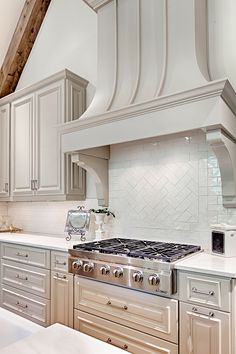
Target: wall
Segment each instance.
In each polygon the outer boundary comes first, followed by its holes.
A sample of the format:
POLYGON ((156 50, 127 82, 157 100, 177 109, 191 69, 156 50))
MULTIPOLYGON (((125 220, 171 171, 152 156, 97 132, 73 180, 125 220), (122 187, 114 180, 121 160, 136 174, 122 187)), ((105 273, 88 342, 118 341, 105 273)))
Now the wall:
POLYGON ((16 26, 25 2, 25 0, 12 0, 8 1, 4 0, 0 0, 0 31, 1 35, 0 46, 0 67, 1 67, 8 49, 12 36, 15 30, 16 26))
POLYGON ((109 175, 110 183, 110 208, 116 212, 116 218, 113 226, 110 230, 111 234, 123 237, 133 237, 200 244, 205 248, 209 248, 210 225, 221 222, 229 222, 236 223, 236 209, 225 209, 222 204, 220 171, 215 157, 211 149, 206 142, 205 134, 200 133, 189 136, 176 136, 171 138, 153 139, 112 146, 109 175))
POLYGON ((52 0, 41 28, 33 47, 17 87, 19 89, 32 84, 65 68, 66 68, 87 79, 90 83, 87 92, 89 103, 93 97, 96 83, 97 67, 97 50, 96 46, 97 28, 97 14, 92 10, 81 0, 52 0))

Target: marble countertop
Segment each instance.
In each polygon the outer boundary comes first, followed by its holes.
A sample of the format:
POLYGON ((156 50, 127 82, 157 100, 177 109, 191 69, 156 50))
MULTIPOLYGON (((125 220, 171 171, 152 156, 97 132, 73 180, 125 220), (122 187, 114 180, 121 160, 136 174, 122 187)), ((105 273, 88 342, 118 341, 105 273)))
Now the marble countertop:
POLYGON ((201 273, 221 276, 225 277, 236 278, 236 257, 232 257, 228 258, 220 256, 210 254, 203 252, 196 254, 179 261, 175 263, 175 268, 181 270, 197 272, 201 273))
POLYGON ((66 239, 62 237, 57 237, 53 235, 44 235, 25 233, 0 233, 0 242, 5 242, 12 243, 41 248, 67 252, 69 250, 68 249, 72 248, 74 244, 78 244, 81 243, 78 236, 70 241, 66 241, 66 239))
POLYGON ((43 354, 47 353, 54 354, 66 354, 70 353, 85 354, 123 354, 128 352, 123 350, 72 329, 59 324, 55 324, 42 330, 0 350, 0 354, 43 354))

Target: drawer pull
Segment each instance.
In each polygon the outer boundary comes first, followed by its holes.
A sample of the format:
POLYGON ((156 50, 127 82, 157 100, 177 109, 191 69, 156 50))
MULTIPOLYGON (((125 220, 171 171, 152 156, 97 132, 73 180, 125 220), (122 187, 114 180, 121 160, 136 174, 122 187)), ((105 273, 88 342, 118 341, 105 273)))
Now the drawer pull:
POLYGON ((119 348, 124 350, 128 350, 128 345, 124 344, 123 346, 121 345, 115 344, 110 337, 108 337, 107 342, 108 343, 119 348))
POLYGON ((192 312, 197 313, 199 315, 201 315, 206 316, 211 318, 215 316, 214 312, 210 311, 208 312, 210 313, 207 313, 199 312, 197 308, 195 307, 193 307, 192 310, 192 312))
POLYGON ((25 305, 20 303, 18 300, 16 303, 16 305, 22 308, 26 308, 24 309, 28 308, 28 306, 26 303, 25 305))
POLYGON ((56 263, 55 261, 56 265, 61 265, 66 266, 66 262, 64 261, 65 262, 61 262, 57 260, 56 259, 56 263))
POLYGON ((16 255, 17 256, 28 258, 28 254, 27 253, 23 253, 17 252, 16 255))
POLYGON ((213 296, 215 295, 215 292, 211 290, 207 292, 199 291, 196 287, 192 287, 192 292, 199 294, 213 296))
POLYGON ((61 275, 57 273, 53 278, 55 279, 66 280, 67 280, 67 279, 66 275, 61 275))
POLYGON ((107 305, 111 305, 110 306, 118 308, 124 310, 128 310, 128 306, 126 305, 121 306, 113 304, 112 303, 110 300, 107 302, 107 305))
POLYGON ((26 276, 22 276, 18 274, 17 273, 16 278, 19 279, 27 281, 28 279, 28 277, 26 276))

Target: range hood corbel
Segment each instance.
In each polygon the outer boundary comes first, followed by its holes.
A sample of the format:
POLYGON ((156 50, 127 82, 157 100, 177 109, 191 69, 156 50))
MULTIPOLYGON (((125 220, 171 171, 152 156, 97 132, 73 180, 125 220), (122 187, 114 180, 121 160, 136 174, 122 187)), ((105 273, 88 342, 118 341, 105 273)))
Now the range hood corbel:
POLYGON ((224 207, 236 207, 236 141, 234 140, 226 133, 221 129, 217 129, 215 130, 211 130, 206 132, 206 137, 208 142, 212 148, 217 158, 221 174, 223 203, 224 207))
POLYGON ((108 145, 103 147, 83 150, 76 152, 71 155, 71 161, 84 169, 93 176, 95 183, 98 202, 98 205, 103 207, 108 205, 108 162, 110 155, 110 149, 108 145))

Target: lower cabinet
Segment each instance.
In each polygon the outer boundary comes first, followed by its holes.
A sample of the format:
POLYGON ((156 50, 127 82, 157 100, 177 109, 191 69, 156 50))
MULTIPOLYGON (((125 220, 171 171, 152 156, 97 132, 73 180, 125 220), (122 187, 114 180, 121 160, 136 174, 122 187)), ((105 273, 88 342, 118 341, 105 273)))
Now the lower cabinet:
POLYGON ((106 320, 78 310, 74 310, 74 328, 86 334, 94 337, 115 346, 134 354, 178 354, 178 346, 174 344, 168 342, 132 329, 120 325, 111 321, 106 320))
POLYGON ((230 313, 227 313, 209 308, 201 307, 190 304, 180 303, 180 354, 231 354, 230 343, 230 333, 231 329, 230 322, 230 313))
POLYGON ((51 274, 51 324, 56 323, 60 323, 73 328, 73 275, 66 273, 61 273, 52 271, 51 274))

